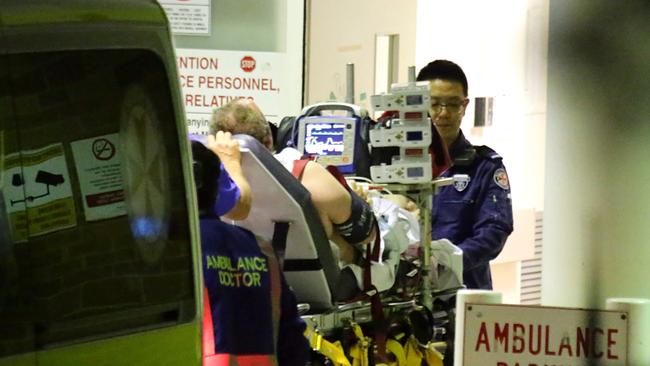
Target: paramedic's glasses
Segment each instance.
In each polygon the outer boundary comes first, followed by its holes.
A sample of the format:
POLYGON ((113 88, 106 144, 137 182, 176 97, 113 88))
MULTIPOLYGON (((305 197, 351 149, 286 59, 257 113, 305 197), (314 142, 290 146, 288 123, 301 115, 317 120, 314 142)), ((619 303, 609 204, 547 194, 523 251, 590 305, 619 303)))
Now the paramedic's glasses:
POLYGON ((459 113, 465 105, 465 101, 463 100, 453 101, 449 101, 445 103, 441 101, 436 100, 432 100, 431 107, 431 111, 436 115, 442 112, 442 109, 445 108, 448 113, 455 114, 459 113))

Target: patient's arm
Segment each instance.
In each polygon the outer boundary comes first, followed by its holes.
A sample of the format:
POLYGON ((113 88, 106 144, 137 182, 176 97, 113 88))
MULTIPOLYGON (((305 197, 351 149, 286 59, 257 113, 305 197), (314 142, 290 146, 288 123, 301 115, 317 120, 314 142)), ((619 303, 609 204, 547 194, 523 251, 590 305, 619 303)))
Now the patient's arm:
MULTIPOLYGON (((341 259, 347 261, 352 252, 352 248, 348 242, 335 232, 334 224, 340 224, 346 222, 350 217, 352 213, 351 209, 352 199, 350 193, 324 168, 318 164, 310 161, 306 166, 301 178, 301 182, 306 189, 310 192, 312 201, 320 216, 327 235, 333 241, 338 245, 341 252, 341 259)), ((367 243, 374 239, 375 231, 373 228, 367 236, 352 244, 363 243, 367 243)))
POLYGON ((349 193, 345 189, 328 171, 318 164, 310 161, 306 166, 301 177, 301 182, 306 189, 310 192, 312 201, 319 213, 328 237, 331 237, 333 229, 332 223, 339 223, 343 222, 349 218, 351 213, 350 209, 351 201, 349 193))

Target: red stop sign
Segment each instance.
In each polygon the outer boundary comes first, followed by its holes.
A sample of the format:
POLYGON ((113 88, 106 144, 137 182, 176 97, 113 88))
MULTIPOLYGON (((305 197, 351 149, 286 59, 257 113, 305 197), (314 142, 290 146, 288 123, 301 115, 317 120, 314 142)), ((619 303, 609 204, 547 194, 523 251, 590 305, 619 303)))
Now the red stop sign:
POLYGON ((240 60, 240 65, 241 69, 245 72, 251 72, 255 69, 256 63, 255 59, 253 57, 249 56, 245 56, 240 60))

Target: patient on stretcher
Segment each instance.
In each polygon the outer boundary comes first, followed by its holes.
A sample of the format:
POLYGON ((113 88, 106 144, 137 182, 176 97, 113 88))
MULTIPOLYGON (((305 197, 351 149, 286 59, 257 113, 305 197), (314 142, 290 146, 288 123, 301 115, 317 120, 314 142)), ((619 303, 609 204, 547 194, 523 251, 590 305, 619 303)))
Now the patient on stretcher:
MULTIPOLYGON (((354 253, 352 245, 362 245, 371 241, 375 236, 374 223, 369 206, 352 192, 348 191, 343 187, 321 166, 312 162, 308 162, 297 178, 311 195, 313 204, 317 210, 328 238, 332 239, 339 247, 340 254, 344 261, 352 262, 354 253)), ((253 101, 246 99, 240 99, 228 103, 215 111, 211 120, 210 130, 213 134, 222 131, 234 134, 246 134, 256 139, 270 150, 274 147, 270 128, 260 109, 253 101)), ((290 155, 277 154, 279 158, 289 158, 292 165, 295 160, 299 160, 301 156, 295 158, 290 155)))
MULTIPOLYGON (((296 214, 283 213, 290 210, 291 202, 280 203, 278 194, 285 188, 271 188, 272 180, 282 181, 282 177, 288 174, 286 170, 281 173, 274 170, 249 178, 255 194, 254 204, 259 208, 251 211, 253 217, 246 222, 238 223, 267 239, 274 237, 276 223, 286 221, 291 223, 286 243, 286 253, 284 271, 299 300, 317 307, 327 307, 328 301, 345 301, 360 293, 363 288, 363 269, 359 265, 363 260, 366 246, 376 234, 363 224, 356 240, 349 237, 341 241, 341 225, 352 218, 350 198, 345 199, 343 204, 332 201, 322 200, 323 194, 332 195, 331 191, 342 192, 341 196, 356 197, 359 217, 376 218, 381 252, 379 260, 371 263, 372 284, 380 292, 390 289, 395 282, 398 266, 402 258, 408 258, 409 253, 418 253, 420 231, 417 218, 417 208, 409 201, 393 196, 370 195, 362 198, 345 190, 337 183, 326 190, 322 189, 323 179, 334 179, 328 174, 309 182, 302 179, 303 187, 309 190, 311 203, 317 210, 317 216, 326 236, 309 245, 309 237, 318 236, 312 223, 304 223, 307 208, 303 203, 297 202, 296 214), (317 241, 324 240, 327 244, 328 237, 337 244, 332 249, 328 243, 326 251, 317 241), (259 207, 267 211, 260 213, 259 207), (337 252, 335 259, 331 252, 337 252), (372 208, 365 203, 366 198, 372 208), (305 224, 310 228, 300 228, 305 224)), ((266 146, 273 145, 264 142, 268 132, 259 122, 260 131, 251 131, 251 124, 232 124, 230 119, 242 117, 238 108, 234 108, 221 125, 220 131, 225 129, 233 133, 245 133, 251 135, 266 146)), ((245 101, 235 102, 247 108, 245 112, 257 118, 259 113, 250 113, 253 106, 245 101)), ((259 158, 244 159, 251 169, 257 169, 251 161, 259 158)), ((258 153, 269 156, 269 151, 258 153)), ((284 184, 297 185, 291 182, 287 180, 284 184)), ((319 167, 314 162, 311 167, 319 167)))
MULTIPOLYGON (((359 185, 352 183, 352 188, 371 205, 374 214, 377 219, 380 233, 380 249, 381 255, 378 261, 372 261, 370 265, 372 284, 380 292, 388 291, 394 285, 400 261, 407 252, 410 246, 418 246, 420 241, 420 229, 417 218, 417 208, 413 205, 407 205, 408 200, 401 201, 395 196, 385 196, 375 192, 368 195, 359 185)), ((363 290, 363 284, 364 268, 357 263, 348 263, 340 262, 341 272, 337 286, 338 290, 338 300, 342 301, 354 297, 363 290)), ((360 250, 358 254, 362 255, 360 250)))
MULTIPOLYGON (((367 191, 353 182, 351 185, 356 192, 370 203, 377 218, 380 228, 382 252, 381 261, 372 263, 372 283, 378 291, 383 292, 393 288, 399 275, 406 275, 397 271, 400 265, 419 263, 421 248, 419 217, 419 209, 413 201, 402 195, 381 193, 377 191, 367 191)), ((462 287, 462 251, 445 239, 430 242, 431 257, 432 290, 437 291, 444 291, 450 289, 457 289, 462 287)), ((343 297, 352 297, 355 291, 361 291, 363 280, 363 269, 357 265, 341 263, 342 272, 348 282, 339 286, 348 295, 343 297), (350 288, 350 277, 346 272, 353 273, 357 288, 350 288)))

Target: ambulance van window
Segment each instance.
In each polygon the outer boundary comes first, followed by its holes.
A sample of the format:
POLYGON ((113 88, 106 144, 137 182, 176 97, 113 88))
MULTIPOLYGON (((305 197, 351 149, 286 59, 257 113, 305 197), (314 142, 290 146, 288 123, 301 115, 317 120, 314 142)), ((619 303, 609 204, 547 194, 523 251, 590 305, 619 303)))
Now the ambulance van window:
POLYGON ((0 358, 16 354, 186 322, 195 317, 192 257, 185 186, 181 165, 180 140, 166 71, 162 62, 152 51, 122 50, 82 50, 12 54, 5 57, 0 65, 0 158, 2 175, 0 215, 0 358))

